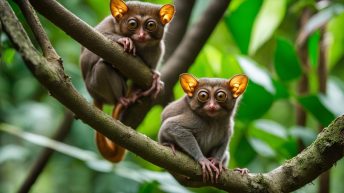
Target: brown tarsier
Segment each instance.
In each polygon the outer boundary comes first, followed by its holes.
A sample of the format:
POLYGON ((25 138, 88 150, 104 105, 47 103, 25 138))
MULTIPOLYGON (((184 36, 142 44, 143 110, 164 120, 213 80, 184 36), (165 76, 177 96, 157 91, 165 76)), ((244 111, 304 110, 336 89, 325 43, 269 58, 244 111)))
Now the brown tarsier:
MULTIPOLYGON (((227 168, 227 164, 229 160, 229 154, 228 147, 230 139, 233 133, 233 127, 234 123, 233 119, 240 96, 245 90, 248 82, 247 76, 243 75, 237 75, 228 80, 217 78, 202 78, 198 79, 189 74, 182 74, 180 77, 180 83, 186 95, 180 99, 169 104, 162 113, 162 125, 160 129, 158 138, 161 144, 170 146, 175 153, 175 148, 188 154, 200 164, 202 168, 203 181, 211 180, 213 182, 214 176, 216 181, 222 170, 227 168)), ((242 173, 248 173, 247 169, 236 169, 242 173)))
MULTIPOLYGON (((121 45, 125 52, 141 58, 144 63, 152 70, 154 80, 151 88, 145 91, 140 90, 133 85, 129 95, 128 93, 127 78, 122 75, 114 66, 109 63, 85 48, 82 48, 80 59, 82 73, 87 89, 94 100, 95 106, 102 110, 103 104, 116 104, 112 114, 113 118, 118 119, 121 107, 126 107, 142 96, 156 96, 162 88, 159 74, 155 70, 164 50, 164 45, 162 41, 166 24, 170 22, 174 14, 174 6, 169 4, 163 6, 135 1, 125 2, 121 0, 111 0, 110 4, 110 8, 112 16, 108 16, 94 28, 112 41, 121 45)), ((124 157, 125 153, 125 149, 117 145, 98 132, 96 134, 96 143, 101 154, 108 160, 112 162, 120 162, 124 157)))

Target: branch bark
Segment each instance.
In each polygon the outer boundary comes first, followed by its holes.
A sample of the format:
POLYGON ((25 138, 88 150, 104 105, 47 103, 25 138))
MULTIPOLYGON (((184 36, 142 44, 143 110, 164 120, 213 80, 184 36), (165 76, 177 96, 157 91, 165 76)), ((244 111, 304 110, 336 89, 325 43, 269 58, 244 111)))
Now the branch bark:
MULTIPOLYGON (((154 164, 172 171, 189 176, 193 179, 201 180, 201 169, 199 165, 189 157, 183 154, 178 152, 174 155, 170 149, 160 145, 156 142, 117 121, 95 108, 77 93, 64 73, 55 66, 49 64, 49 62, 36 51, 31 43, 22 27, 17 20, 8 3, 4 1, 0 1, 0 19, 4 26, 5 31, 22 56, 26 64, 37 78, 50 92, 54 97, 71 110, 83 121, 115 142, 154 164)), ((231 170, 223 172, 219 179, 219 183, 214 184, 202 183, 202 186, 213 186, 231 192, 256 192, 254 193, 267 192, 271 193, 278 192, 290 192, 310 182, 323 172, 330 168, 335 162, 343 157, 344 153, 344 115, 337 119, 321 132, 315 142, 298 155, 287 161, 282 165, 269 173, 261 174, 251 174, 243 176, 231 170)))

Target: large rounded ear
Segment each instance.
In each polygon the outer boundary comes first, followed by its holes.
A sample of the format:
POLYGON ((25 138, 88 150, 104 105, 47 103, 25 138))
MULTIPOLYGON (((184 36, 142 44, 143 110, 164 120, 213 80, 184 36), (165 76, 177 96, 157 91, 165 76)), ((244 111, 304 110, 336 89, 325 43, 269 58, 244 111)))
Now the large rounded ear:
POLYGON ((170 4, 165 4, 167 5, 162 6, 160 9, 159 13, 160 19, 163 25, 165 25, 171 21, 174 15, 175 11, 174 6, 170 4))
POLYGON ((236 98, 240 96, 245 90, 247 86, 248 82, 248 79, 246 75, 235 75, 235 76, 231 78, 228 82, 229 89, 232 93, 233 97, 236 98))
POLYGON ((110 10, 112 15, 117 21, 122 18, 124 14, 128 11, 128 7, 127 6, 123 0, 111 0, 110 3, 110 10))
POLYGON ((197 87, 198 83, 198 80, 193 76, 190 74, 184 73, 182 74, 181 74, 179 78, 181 86, 186 94, 190 97, 192 97, 196 87, 197 87))

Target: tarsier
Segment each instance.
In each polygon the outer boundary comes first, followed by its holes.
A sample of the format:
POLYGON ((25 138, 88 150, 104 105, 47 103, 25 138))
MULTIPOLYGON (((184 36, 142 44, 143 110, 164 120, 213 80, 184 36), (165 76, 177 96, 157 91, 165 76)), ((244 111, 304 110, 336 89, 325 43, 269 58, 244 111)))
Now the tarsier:
MULTIPOLYGON (((164 50, 164 45, 162 40, 166 24, 170 22, 173 17, 175 11, 173 5, 167 4, 163 6, 135 1, 125 2, 121 0, 111 0, 110 4, 110 8, 112 16, 108 16, 94 28, 112 41, 121 45, 125 52, 140 58, 153 72, 153 83, 150 89, 143 91, 133 85, 128 94, 127 78, 122 75, 116 67, 90 51, 83 47, 81 51, 80 61, 82 73, 87 89, 94 100, 94 105, 101 110, 104 104, 115 104, 112 115, 114 119, 118 119, 120 114, 120 107, 126 107, 142 96, 156 96, 162 88, 160 76, 155 70, 164 50)), ((112 162, 120 162, 124 157, 125 153, 125 149, 111 141, 100 133, 96 132, 96 142, 99 150, 103 157, 112 162)))
MULTIPOLYGON (((228 147, 230 139, 233 133, 233 119, 238 101, 239 96, 245 91, 248 81, 247 75, 237 75, 228 80, 217 78, 202 78, 198 79, 191 75, 191 74, 180 74, 180 83, 186 95, 180 99, 169 104, 162 112, 162 125, 160 129, 158 138, 161 144, 170 146, 174 152, 178 149, 188 154, 200 164, 202 168, 203 181, 211 180, 212 181, 217 180, 222 170, 226 169, 229 158, 229 154, 228 147)), ((242 173, 248 173, 247 169, 238 169, 242 173)))

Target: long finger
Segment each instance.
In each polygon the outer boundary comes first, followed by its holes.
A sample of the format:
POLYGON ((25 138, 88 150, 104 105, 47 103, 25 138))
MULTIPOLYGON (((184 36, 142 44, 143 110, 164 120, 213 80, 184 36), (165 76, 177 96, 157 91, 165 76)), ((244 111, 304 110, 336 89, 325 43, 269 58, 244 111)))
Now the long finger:
POLYGON ((209 175, 211 183, 214 183, 213 172, 212 174, 211 165, 209 164, 205 165, 207 166, 207 170, 209 171, 207 171, 209 175))

